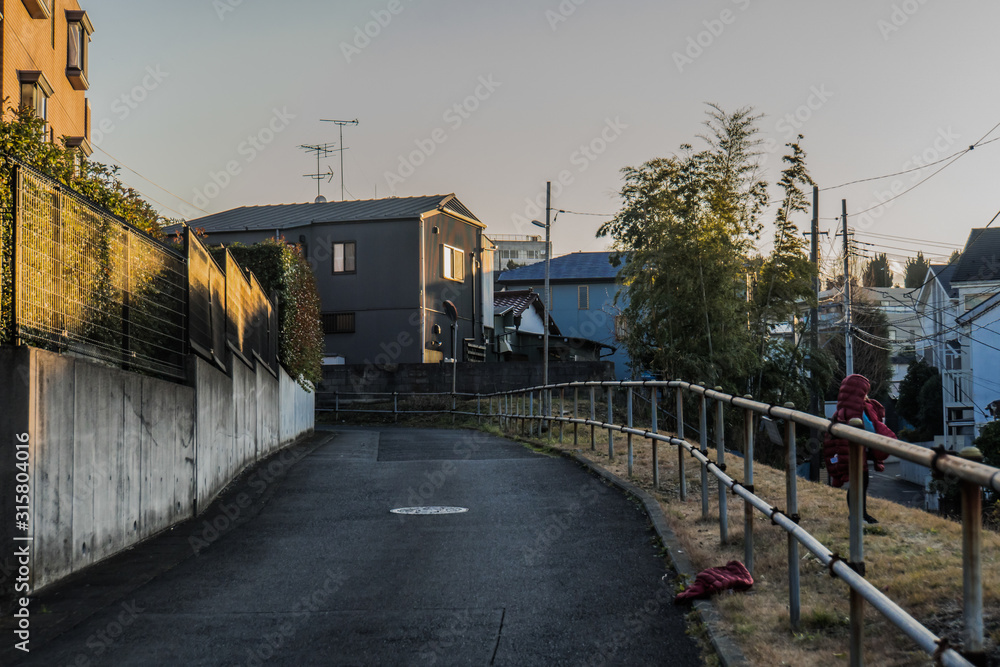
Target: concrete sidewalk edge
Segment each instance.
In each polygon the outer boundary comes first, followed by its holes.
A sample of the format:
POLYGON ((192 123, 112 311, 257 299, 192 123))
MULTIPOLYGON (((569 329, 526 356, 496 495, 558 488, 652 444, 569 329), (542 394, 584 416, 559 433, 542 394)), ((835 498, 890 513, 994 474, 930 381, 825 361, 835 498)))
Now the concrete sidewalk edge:
MULTIPOLYGON (((697 573, 670 527, 657 500, 644 490, 621 478, 577 453, 551 448, 563 456, 573 460, 641 501, 657 534, 661 540, 677 573, 688 577, 693 581, 697 573)), ((750 663, 736 644, 722 632, 720 615, 714 604, 707 600, 695 600, 692 607, 698 612, 707 630, 710 641, 724 667, 748 667, 750 663)))

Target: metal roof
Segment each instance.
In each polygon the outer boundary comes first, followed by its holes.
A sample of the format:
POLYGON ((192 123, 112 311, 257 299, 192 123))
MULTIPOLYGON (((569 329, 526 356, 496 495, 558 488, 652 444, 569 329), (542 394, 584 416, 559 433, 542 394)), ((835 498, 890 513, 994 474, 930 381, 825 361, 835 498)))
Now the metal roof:
MULTIPOLYGON (((552 258, 549 263, 550 281, 596 280, 612 282, 616 280, 619 268, 609 262, 613 252, 578 252, 552 258)), ((502 272, 498 278, 499 282, 539 283, 545 280, 545 261, 502 272)))
POLYGON ((1000 228, 980 228, 972 229, 950 281, 952 284, 959 282, 1000 281, 1000 228))
POLYGON ((208 233, 239 231, 288 229, 312 224, 418 218, 423 214, 436 211, 446 211, 482 224, 453 194, 400 198, 396 197, 371 200, 250 206, 241 207, 191 220, 187 224, 192 227, 202 228, 208 233))

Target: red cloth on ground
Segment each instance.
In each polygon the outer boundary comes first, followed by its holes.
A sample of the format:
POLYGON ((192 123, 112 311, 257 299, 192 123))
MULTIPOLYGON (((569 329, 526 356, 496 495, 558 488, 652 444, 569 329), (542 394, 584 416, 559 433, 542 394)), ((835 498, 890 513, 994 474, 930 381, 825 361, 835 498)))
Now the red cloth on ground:
MULTIPOLYGON (((842 423, 848 423, 855 418, 861 419, 863 414, 867 415, 877 434, 895 439, 895 433, 884 424, 885 409, 879 402, 866 397, 870 387, 869 381, 862 375, 855 374, 846 377, 839 387, 837 409, 831 421, 842 423)), ((831 483, 834 487, 840 487, 849 480, 849 456, 850 450, 848 441, 840 438, 835 438, 827 434, 824 445, 824 455, 831 483)), ((865 458, 874 460, 876 472, 884 471, 883 461, 887 458, 888 453, 865 448, 865 458)))
POLYGON ((709 568, 696 575, 695 582, 689 586, 675 597, 675 602, 695 599, 706 598, 713 594, 728 589, 745 590, 753 586, 753 578, 745 566, 739 561, 733 560, 723 567, 709 568))

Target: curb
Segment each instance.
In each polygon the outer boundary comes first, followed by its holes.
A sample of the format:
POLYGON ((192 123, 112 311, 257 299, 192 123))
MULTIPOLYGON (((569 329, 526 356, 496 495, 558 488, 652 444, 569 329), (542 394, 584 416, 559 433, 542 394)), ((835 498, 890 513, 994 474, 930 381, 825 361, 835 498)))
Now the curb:
MULTIPOLYGON (((592 462, 575 452, 548 448, 564 457, 571 459, 625 492, 641 500, 657 534, 668 552, 671 563, 678 574, 685 575, 693 580, 697 573, 668 524, 659 503, 649 493, 627 481, 620 478, 598 464, 592 462)), ((705 600, 694 600, 693 607, 698 613, 706 627, 710 643, 715 650, 723 667, 747 667, 751 665, 738 646, 722 632, 720 615, 712 602, 705 600)))

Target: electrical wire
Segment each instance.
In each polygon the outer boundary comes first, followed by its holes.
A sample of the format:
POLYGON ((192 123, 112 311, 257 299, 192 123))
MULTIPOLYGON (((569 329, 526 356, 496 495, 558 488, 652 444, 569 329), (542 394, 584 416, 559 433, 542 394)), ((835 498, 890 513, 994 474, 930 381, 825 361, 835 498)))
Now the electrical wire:
MULTIPOLYGON (((144 176, 99 146, 94 146, 99 150, 113 160, 118 164, 151 184, 182 202, 189 205, 198 210, 208 214, 210 213, 177 195, 144 176)), ((178 211, 160 202, 156 202, 164 206, 170 210, 180 214, 178 211)))

